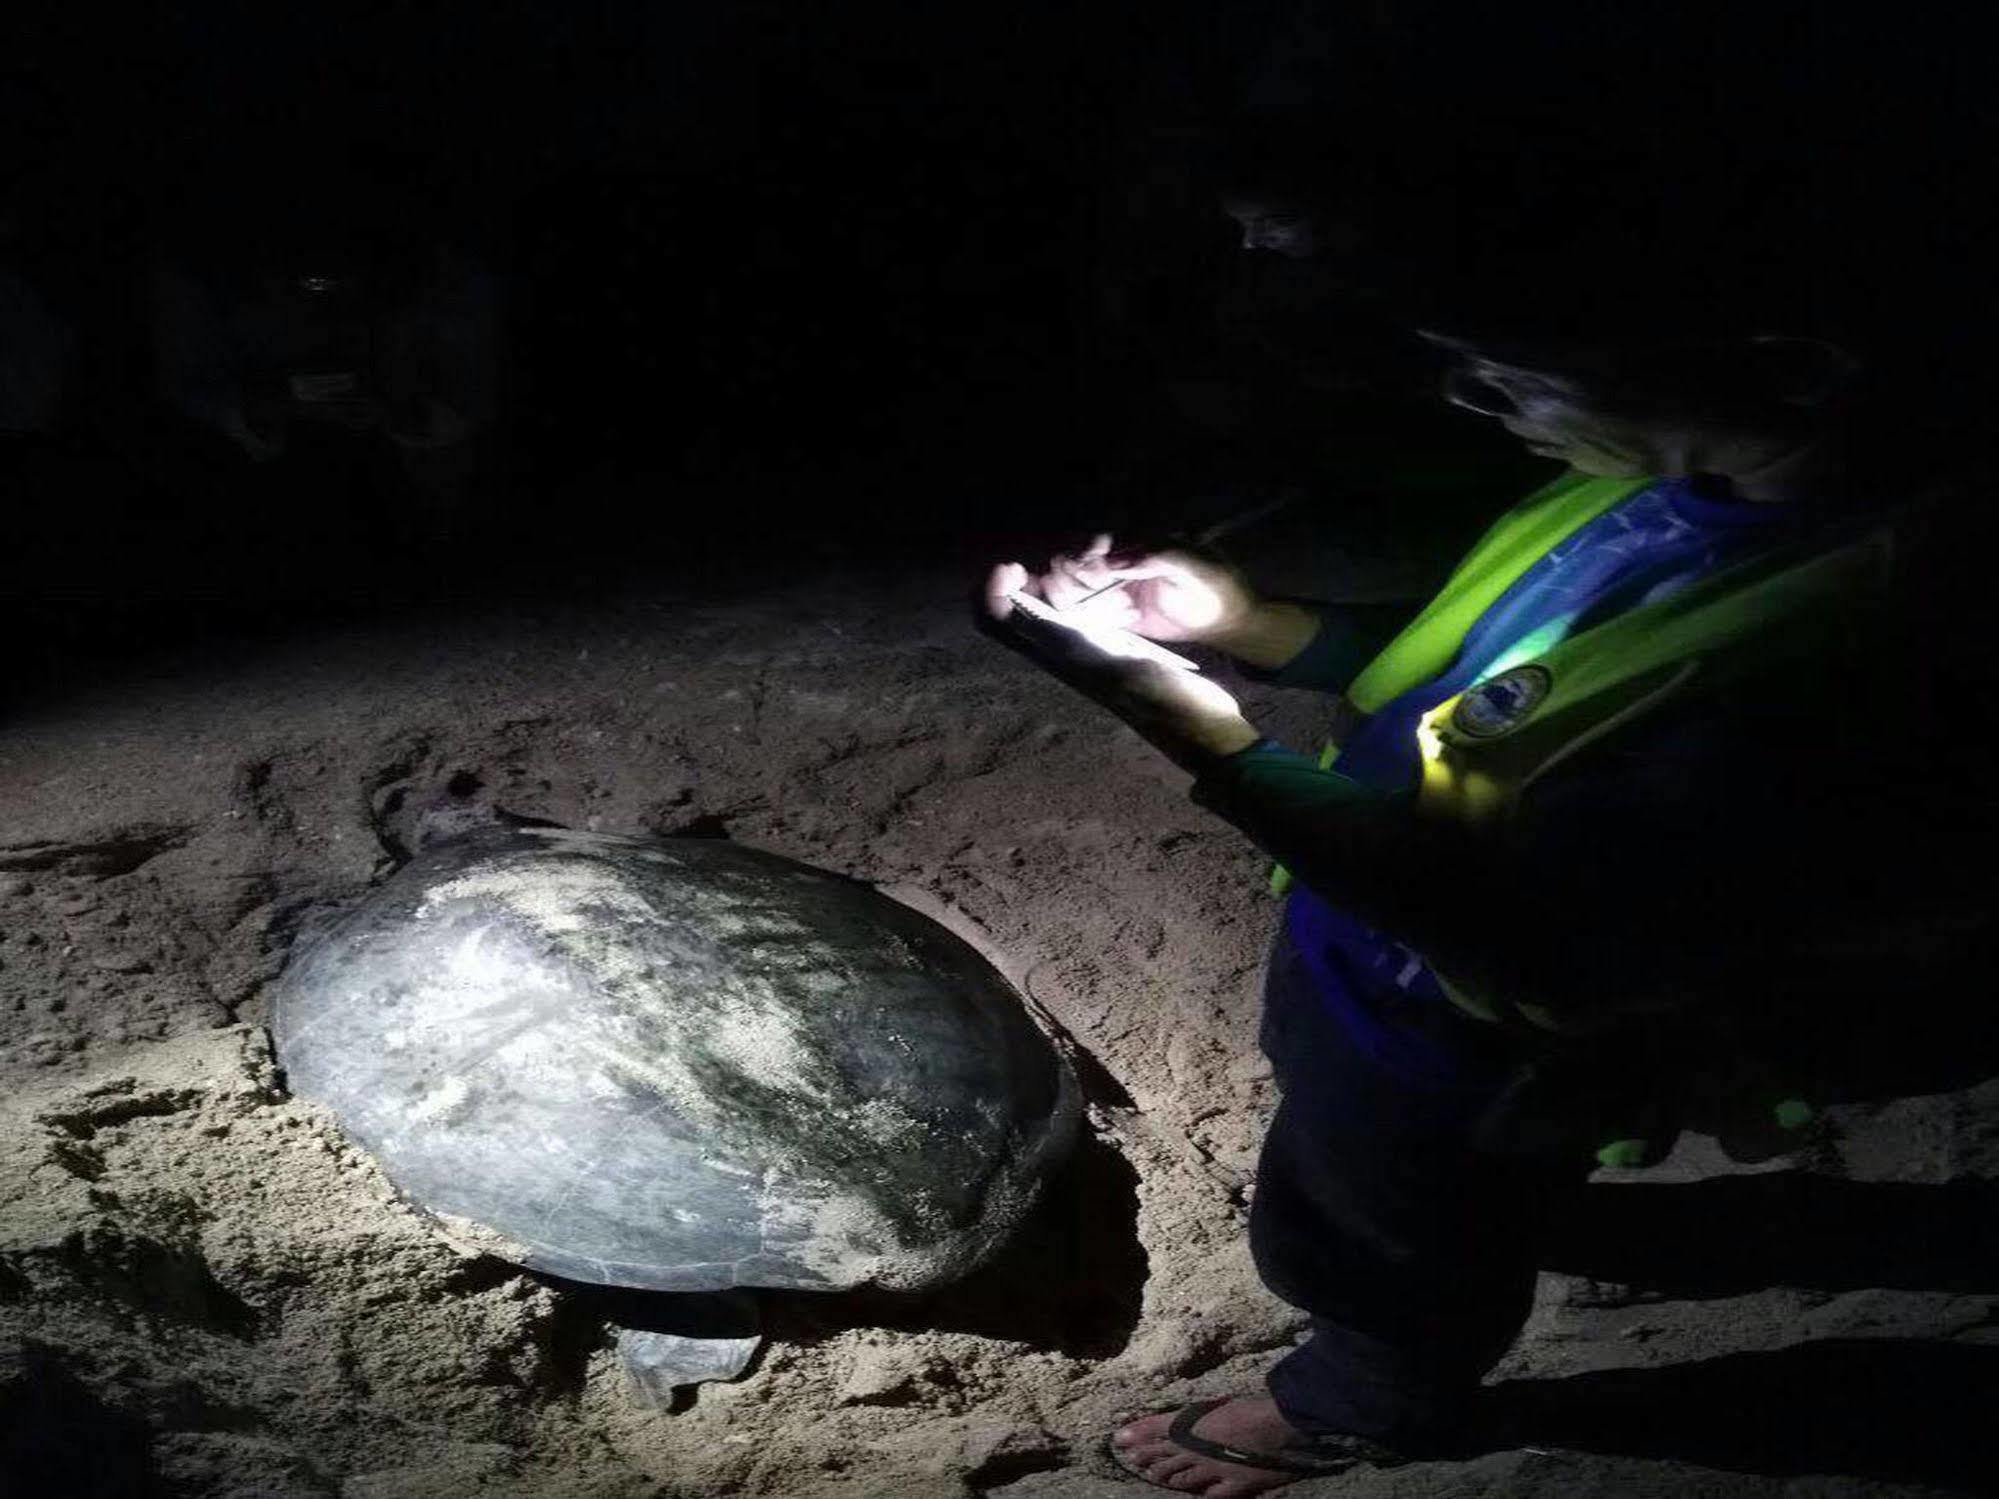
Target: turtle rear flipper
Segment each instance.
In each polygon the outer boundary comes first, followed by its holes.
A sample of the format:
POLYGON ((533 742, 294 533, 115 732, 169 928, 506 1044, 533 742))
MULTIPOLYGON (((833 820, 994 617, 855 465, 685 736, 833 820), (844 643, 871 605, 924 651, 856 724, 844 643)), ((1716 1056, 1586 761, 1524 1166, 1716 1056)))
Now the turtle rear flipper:
POLYGON ((669 1408, 677 1389, 702 1382, 734 1379, 750 1365, 762 1343, 760 1311, 755 1296, 744 1289, 696 1294, 660 1293, 649 1297, 645 1325, 619 1327, 617 1346, 620 1362, 631 1382, 637 1403, 653 1409, 669 1408))

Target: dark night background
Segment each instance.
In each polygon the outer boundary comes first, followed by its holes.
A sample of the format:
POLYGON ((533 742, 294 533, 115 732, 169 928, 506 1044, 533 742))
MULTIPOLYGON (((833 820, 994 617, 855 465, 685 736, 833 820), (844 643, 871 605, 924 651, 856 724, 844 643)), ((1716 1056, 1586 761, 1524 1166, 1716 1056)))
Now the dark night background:
MULTIPOLYGON (((1229 332, 1224 308, 1276 273, 1236 250, 1215 198, 1217 153, 1232 137, 1318 144, 1370 182, 1376 253, 1452 275, 1584 215, 1715 221, 1724 247, 1740 204, 1776 208, 1858 266, 1883 252, 1967 263, 1983 125, 1970 108, 1978 51, 1913 20, 1863 22, 1823 7, 1538 7, 1169 3, 1086 6, 472 6, 36 8, 4 62, 6 261, 71 333, 58 417, 9 449, 7 586, 36 639, 100 643, 219 618, 230 628, 480 591, 592 589, 609 579, 819 566, 839 555, 986 555, 1005 537, 1033 546, 1085 526, 1195 524, 1271 491, 1380 495, 1403 481, 1427 506, 1347 504, 1345 524, 1374 543, 1451 546, 1522 470, 1502 442, 1429 400, 1395 323, 1317 340, 1347 378, 1313 383, 1281 349, 1229 332), (476 479, 420 526, 371 460, 333 444, 259 467, 162 403, 147 279, 159 266, 296 273, 333 245, 450 245, 492 290, 488 443, 476 479)), ((1639 226, 1627 253, 1667 253, 1639 226)))

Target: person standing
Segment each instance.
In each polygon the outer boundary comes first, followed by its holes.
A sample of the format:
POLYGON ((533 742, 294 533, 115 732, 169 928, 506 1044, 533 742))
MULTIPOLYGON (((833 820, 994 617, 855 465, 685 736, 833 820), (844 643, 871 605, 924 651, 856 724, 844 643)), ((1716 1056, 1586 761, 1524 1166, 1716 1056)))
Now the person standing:
POLYGON ((1289 896, 1266 976, 1261 1038, 1283 1095, 1260 1158, 1249 1233, 1262 1278, 1311 1317, 1311 1333, 1255 1393, 1137 1419, 1113 1434, 1117 1462, 1161 1487, 1236 1499, 1315 1473, 1461 1450, 1476 1439, 1475 1390, 1523 1325, 1545 1226, 1598 1164, 1635 1164, 1705 1108, 1763 1113, 1778 1130, 1805 1117, 1796 1089, 1837 1096, 1880 1034, 1880 987, 1940 992, 1967 946, 1990 950, 1985 891, 1898 869, 1891 854, 1912 826, 1986 827, 1992 809, 1942 792, 1934 764, 1940 675, 1964 664, 1937 583, 1967 553, 1948 449, 1924 445, 1882 375, 1824 339, 1753 334, 1721 319, 1552 335, 1521 319, 1430 338, 1451 360, 1449 399, 1492 418, 1563 474, 1499 518, 1414 619, 1263 596, 1236 572, 1193 552, 1117 552, 1109 535, 1037 572, 1003 562, 985 580, 986 628, 1126 722, 1194 777, 1191 794, 1282 862, 1289 896), (1218 650, 1262 681, 1335 693, 1330 747, 1315 758, 1266 738, 1218 682, 1127 650, 1127 635, 1218 650), (1815 856, 1836 817, 1840 857, 1815 856))

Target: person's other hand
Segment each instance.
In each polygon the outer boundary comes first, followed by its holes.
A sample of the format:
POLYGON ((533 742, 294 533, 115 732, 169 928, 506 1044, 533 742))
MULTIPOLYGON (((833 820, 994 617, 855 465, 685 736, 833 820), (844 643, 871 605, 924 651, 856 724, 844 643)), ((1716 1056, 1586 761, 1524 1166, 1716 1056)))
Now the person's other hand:
POLYGON ((1113 627, 1094 619, 1081 628, 1036 618, 1015 607, 1009 595, 1024 591, 1043 596, 1025 567, 1011 562, 994 567, 986 581, 984 605, 995 632, 1047 670, 1128 723, 1178 764, 1197 773, 1209 762, 1253 745, 1260 737, 1229 692, 1201 673, 1118 652, 1109 636, 1113 627))
POLYGON ((1099 533, 1080 553, 1056 556, 1034 581, 1034 590, 1056 608, 1076 608, 1094 621, 1126 629, 1156 641, 1223 642, 1246 625, 1258 611, 1261 601, 1236 571, 1210 558, 1177 549, 1121 554, 1113 550, 1111 535, 1099 533))

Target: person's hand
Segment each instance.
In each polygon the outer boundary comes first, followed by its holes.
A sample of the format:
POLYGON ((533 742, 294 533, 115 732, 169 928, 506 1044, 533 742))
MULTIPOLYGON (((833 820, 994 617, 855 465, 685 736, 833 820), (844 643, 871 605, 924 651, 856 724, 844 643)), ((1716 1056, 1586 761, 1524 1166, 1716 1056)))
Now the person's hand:
POLYGON ((1023 565, 1008 562, 993 568, 985 583, 984 607, 988 628, 1005 642, 1126 722, 1177 763, 1197 773, 1212 761, 1249 747, 1261 737, 1243 716, 1234 696, 1198 671, 1170 665, 1134 652, 1128 635, 1120 642, 1121 628, 1081 616, 1073 624, 1037 618, 1018 608, 1010 596, 1022 592, 1045 598, 1023 565))
POLYGON ((1036 592, 1056 608, 1074 608, 1091 619, 1160 641, 1223 643, 1247 625, 1258 613, 1262 602, 1236 571, 1210 558, 1179 550, 1118 553, 1109 534, 1099 534, 1079 553, 1052 558, 1046 571, 1034 580, 1036 592))

